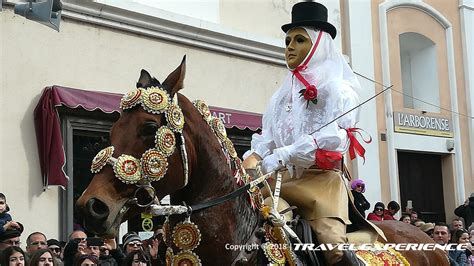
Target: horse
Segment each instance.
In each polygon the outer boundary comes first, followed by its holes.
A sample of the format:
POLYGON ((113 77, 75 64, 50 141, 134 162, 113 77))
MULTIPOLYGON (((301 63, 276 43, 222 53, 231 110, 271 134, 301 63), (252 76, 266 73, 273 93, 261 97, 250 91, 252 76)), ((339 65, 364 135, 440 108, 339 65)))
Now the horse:
MULTIPOLYGON (((172 205, 197 205, 231 194, 243 186, 236 181, 234 172, 229 165, 229 158, 223 152, 222 146, 213 130, 190 100, 178 92, 183 88, 186 66, 184 57, 180 65, 161 83, 146 71, 142 70, 136 86, 144 91, 154 87, 163 88, 182 111, 185 122, 180 132, 174 132, 178 144, 181 144, 181 150, 173 149, 165 160, 168 164, 163 175, 146 185, 139 181, 131 184, 135 176, 131 175, 120 178, 118 163, 124 154, 136 158, 141 158, 157 145, 156 135, 162 126, 171 124, 166 114, 158 112, 150 112, 145 105, 134 102, 122 111, 121 116, 111 128, 110 139, 113 148, 106 151, 109 155, 105 160, 111 161, 112 167, 105 164, 103 154, 99 153, 98 158, 94 158, 93 164, 99 165, 91 182, 75 204, 84 219, 83 225, 89 231, 99 236, 112 237, 117 236, 119 225, 124 221, 146 210, 152 203, 168 194, 172 205)), ((222 201, 208 208, 197 211, 190 209, 186 217, 182 215, 170 216, 169 224, 171 228, 177 226, 181 220, 186 219, 200 229, 199 243, 193 250, 203 265, 229 265, 244 261, 251 266, 257 263, 256 253, 252 253, 249 259, 238 261, 242 254, 241 250, 232 247, 251 243, 262 219, 249 200, 247 193, 241 193, 229 200, 222 201)), ((384 231, 388 243, 431 243, 432 241, 425 233, 413 226, 402 223, 379 223, 379 227, 384 231)), ((445 254, 440 250, 427 252, 419 251, 403 251, 399 252, 413 265, 449 265, 445 254)), ((128 165, 122 164, 124 172, 138 166, 136 161, 128 165)), ((176 253, 178 249, 174 246, 170 251, 176 253)), ((129 100, 137 95, 130 95, 129 100)), ((158 164, 165 162, 153 161, 158 164)))

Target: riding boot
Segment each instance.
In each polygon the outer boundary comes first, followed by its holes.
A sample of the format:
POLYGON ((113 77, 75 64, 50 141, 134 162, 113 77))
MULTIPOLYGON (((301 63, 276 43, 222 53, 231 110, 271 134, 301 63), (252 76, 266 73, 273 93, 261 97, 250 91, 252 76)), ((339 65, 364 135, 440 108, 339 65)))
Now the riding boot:
POLYGON ((344 252, 343 250, 343 255, 341 260, 334 264, 334 266, 364 266, 365 264, 355 255, 354 251, 350 251, 346 250, 344 252))

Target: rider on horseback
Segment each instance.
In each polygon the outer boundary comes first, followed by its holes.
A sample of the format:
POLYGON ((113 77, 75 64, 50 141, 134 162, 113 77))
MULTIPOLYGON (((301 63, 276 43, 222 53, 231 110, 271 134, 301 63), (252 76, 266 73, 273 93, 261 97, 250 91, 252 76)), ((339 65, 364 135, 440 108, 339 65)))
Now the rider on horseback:
MULTIPOLYGON (((260 161, 263 174, 277 170, 283 171, 283 183, 281 187, 281 196, 291 204, 298 206, 300 214, 308 220, 320 243, 340 244, 347 243, 346 226, 350 224, 348 212, 349 200, 348 191, 341 171, 342 155, 355 140, 353 134, 357 120, 357 109, 335 120, 339 116, 359 104, 357 92, 360 88, 358 80, 333 41, 336 35, 336 28, 327 21, 327 8, 321 4, 314 2, 301 2, 294 5, 292 12, 292 23, 281 26, 286 35, 285 58, 289 72, 280 88, 272 97, 263 117, 263 129, 261 135, 255 134, 252 139, 251 150, 244 155, 246 168, 256 161, 260 161)), ((334 249, 323 254, 330 265, 358 265, 353 253, 334 249)))

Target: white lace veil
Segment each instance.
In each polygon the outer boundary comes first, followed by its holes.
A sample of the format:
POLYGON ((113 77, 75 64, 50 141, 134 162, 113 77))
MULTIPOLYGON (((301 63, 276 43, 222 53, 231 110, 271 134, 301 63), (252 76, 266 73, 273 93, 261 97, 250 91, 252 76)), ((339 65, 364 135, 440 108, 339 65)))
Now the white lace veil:
MULTIPOLYGON (((318 90, 318 103, 314 104, 310 102, 307 108, 307 101, 300 97, 299 91, 306 87, 289 71, 280 89, 273 95, 264 117, 263 128, 272 128, 273 134, 273 139, 276 148, 293 144, 295 140, 302 135, 311 133, 344 112, 358 104, 358 97, 356 91, 360 90, 360 85, 356 77, 341 53, 337 49, 329 33, 323 32, 318 47, 304 70, 299 72, 311 85, 315 85, 318 90), (287 112, 290 107, 292 112, 287 112)), ((329 150, 336 150, 345 149, 340 146, 340 140, 333 143, 320 143, 326 140, 332 142, 331 138, 337 137, 341 138, 339 128, 352 127, 357 121, 358 117, 357 110, 355 110, 313 135, 318 145, 329 150)), ((319 32, 311 27, 301 27, 308 33, 314 46, 319 32)))

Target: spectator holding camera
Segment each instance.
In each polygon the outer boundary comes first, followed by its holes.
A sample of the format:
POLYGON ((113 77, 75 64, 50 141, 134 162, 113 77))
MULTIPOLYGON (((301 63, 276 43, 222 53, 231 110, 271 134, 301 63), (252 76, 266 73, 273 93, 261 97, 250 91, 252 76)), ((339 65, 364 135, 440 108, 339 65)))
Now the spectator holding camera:
POLYGON ((458 207, 454 210, 454 214, 464 219, 464 223, 466 227, 469 227, 474 221, 474 193, 471 193, 470 197, 464 202, 464 204, 458 207))
POLYGON ((98 259, 100 255, 100 247, 104 245, 104 243, 103 239, 95 237, 89 237, 86 239, 86 243, 87 245, 85 251, 86 254, 92 255, 97 257, 98 259))
POLYGON ((120 265, 123 260, 125 256, 122 252, 120 248, 117 248, 117 245, 115 239, 104 239, 103 244, 100 248, 99 264, 102 266, 116 266, 120 265))
POLYGON ((160 226, 155 232, 153 237, 147 240, 144 244, 144 249, 146 253, 150 258, 150 261, 151 265, 161 265, 161 262, 160 255, 158 252, 160 243, 162 243, 163 237, 163 230, 160 226))

